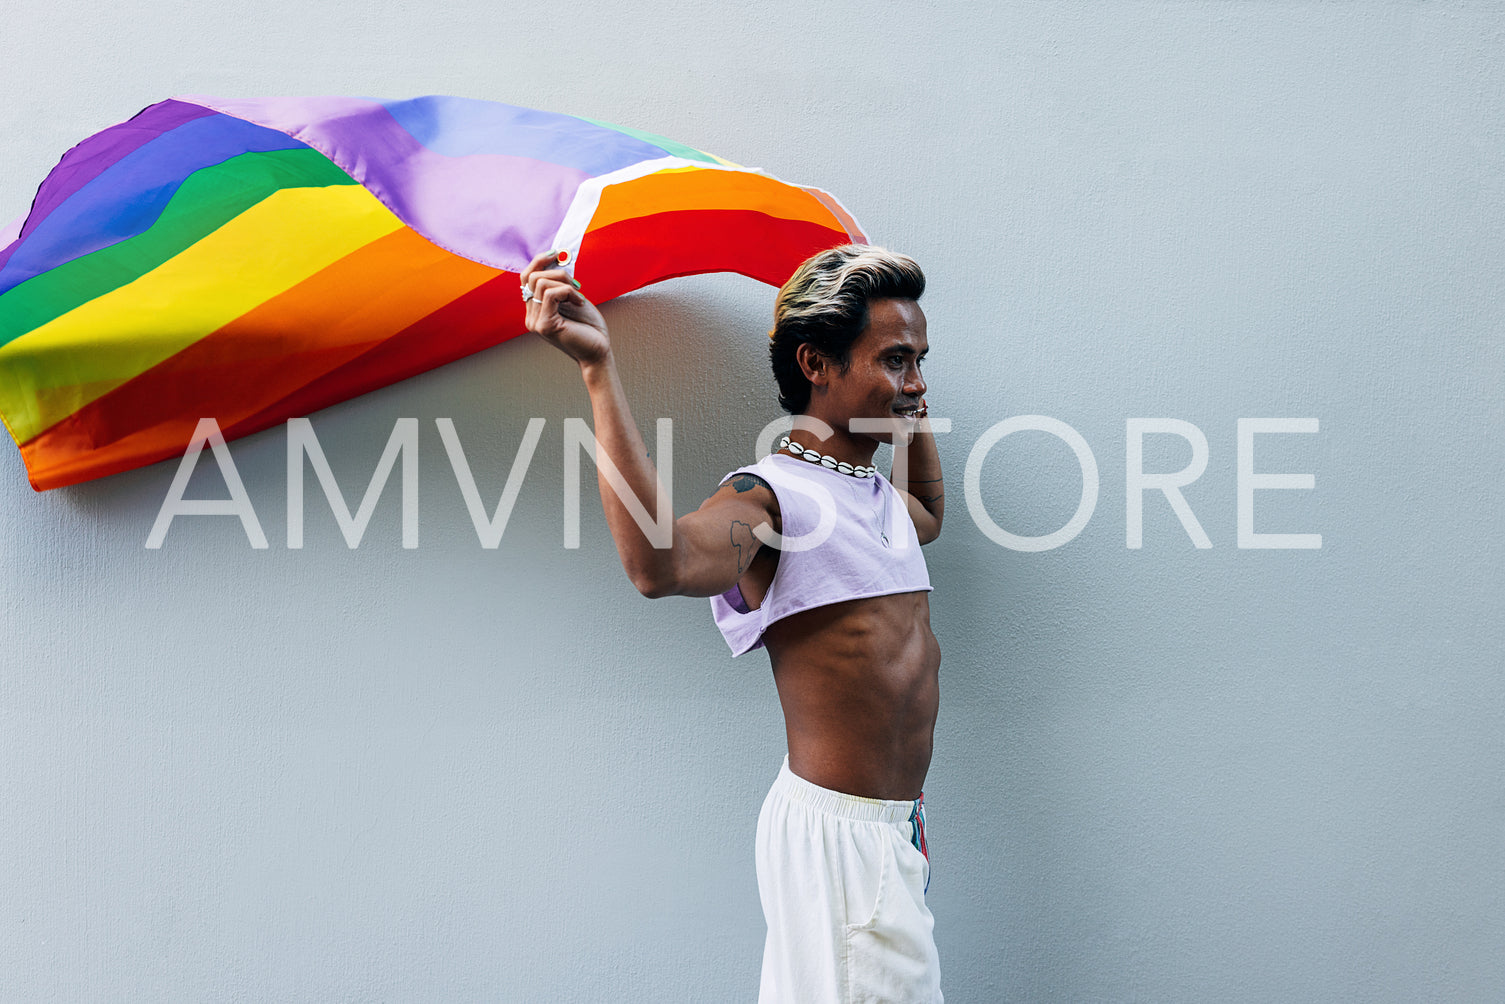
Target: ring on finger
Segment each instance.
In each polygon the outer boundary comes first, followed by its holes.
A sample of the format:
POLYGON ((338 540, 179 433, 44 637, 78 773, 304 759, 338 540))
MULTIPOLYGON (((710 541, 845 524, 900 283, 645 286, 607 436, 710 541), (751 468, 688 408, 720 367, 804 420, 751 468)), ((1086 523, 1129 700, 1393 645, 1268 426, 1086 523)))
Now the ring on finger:
POLYGON ((524 303, 531 302, 534 298, 534 294, 532 289, 526 284, 521 284, 521 296, 524 303))

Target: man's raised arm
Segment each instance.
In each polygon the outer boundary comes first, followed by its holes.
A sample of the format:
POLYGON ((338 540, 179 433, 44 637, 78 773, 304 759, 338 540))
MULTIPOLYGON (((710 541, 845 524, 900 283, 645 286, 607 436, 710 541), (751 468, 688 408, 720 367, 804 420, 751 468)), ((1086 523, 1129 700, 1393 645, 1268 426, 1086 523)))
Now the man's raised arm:
MULTIPOLYGON (((628 578, 646 596, 657 597, 676 594, 706 596, 726 591, 738 580, 760 544, 751 529, 770 518, 774 495, 764 484, 739 488, 729 482, 696 511, 675 521, 669 548, 655 547, 620 498, 598 462, 598 480, 604 513, 628 578)), ((527 327, 576 360, 592 403, 595 438, 646 512, 657 513, 662 486, 633 418, 616 369, 604 318, 559 264, 556 251, 537 257, 521 275, 527 306, 527 327)))

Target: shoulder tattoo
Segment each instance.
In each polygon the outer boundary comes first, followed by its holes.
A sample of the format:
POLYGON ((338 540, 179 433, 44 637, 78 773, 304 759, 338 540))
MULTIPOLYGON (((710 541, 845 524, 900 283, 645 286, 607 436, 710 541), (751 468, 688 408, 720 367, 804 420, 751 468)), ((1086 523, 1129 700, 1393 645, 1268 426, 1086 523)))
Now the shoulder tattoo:
POLYGON ((746 571, 756 551, 758 542, 755 537, 749 524, 739 520, 734 520, 729 529, 729 537, 730 543, 737 555, 737 570, 739 575, 746 571))
POLYGON ((756 475, 748 473, 738 473, 733 476, 729 483, 739 494, 748 491, 759 485, 772 491, 771 487, 766 480, 756 475))

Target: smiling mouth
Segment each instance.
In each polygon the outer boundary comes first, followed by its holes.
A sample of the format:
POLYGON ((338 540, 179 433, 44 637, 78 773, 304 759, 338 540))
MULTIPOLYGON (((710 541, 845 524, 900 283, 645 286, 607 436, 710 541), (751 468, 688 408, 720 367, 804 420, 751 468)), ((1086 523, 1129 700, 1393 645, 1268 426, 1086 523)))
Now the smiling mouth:
POLYGON ((894 410, 895 413, 905 417, 912 417, 920 410, 918 405, 913 406, 897 407, 894 410))

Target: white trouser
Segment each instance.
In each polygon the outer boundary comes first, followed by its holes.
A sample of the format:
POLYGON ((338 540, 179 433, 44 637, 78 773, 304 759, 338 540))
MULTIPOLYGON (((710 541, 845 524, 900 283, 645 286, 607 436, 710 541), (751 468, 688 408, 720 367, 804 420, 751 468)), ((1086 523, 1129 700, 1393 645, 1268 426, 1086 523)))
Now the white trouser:
POLYGON ((791 772, 787 758, 763 805, 757 829, 756 862, 760 897, 768 927, 761 977, 759 1004, 853 1004, 869 1002, 931 1004, 942 1001, 933 917, 923 899, 929 876, 929 861, 915 844, 922 844, 923 822, 917 802, 880 800, 849 795, 816 786, 791 772))

